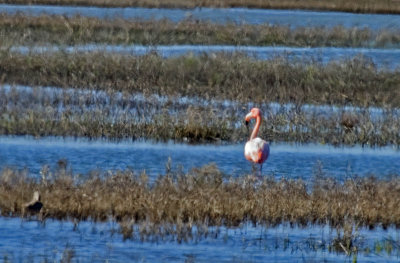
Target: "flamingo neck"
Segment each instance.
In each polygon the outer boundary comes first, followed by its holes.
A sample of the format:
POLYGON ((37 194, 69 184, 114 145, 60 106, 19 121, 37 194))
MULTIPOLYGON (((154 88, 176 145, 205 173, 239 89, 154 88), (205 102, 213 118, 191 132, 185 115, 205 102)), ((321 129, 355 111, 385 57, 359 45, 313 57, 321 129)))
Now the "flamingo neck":
POLYGON ((254 128, 250 137, 250 140, 254 139, 254 137, 255 139, 257 135, 260 127, 261 122, 261 118, 262 117, 258 116, 256 118, 256 124, 254 128))

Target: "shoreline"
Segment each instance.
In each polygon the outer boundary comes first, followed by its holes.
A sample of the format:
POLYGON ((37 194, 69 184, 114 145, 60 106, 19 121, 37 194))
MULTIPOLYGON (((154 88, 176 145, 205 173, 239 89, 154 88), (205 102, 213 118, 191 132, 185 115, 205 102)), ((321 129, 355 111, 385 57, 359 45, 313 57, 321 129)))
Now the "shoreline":
POLYGON ((203 1, 191 0, 193 1, 183 0, 165 0, 161 2, 152 0, 116 0, 112 1, 108 0, 60 0, 56 1, 48 0, 1 0, 0 4, 31 5, 80 6, 113 7, 134 7, 188 9, 205 7, 216 8, 238 8, 261 9, 278 9, 282 10, 293 9, 315 11, 325 11, 372 14, 400 14, 400 7, 397 2, 393 0, 377 4, 376 1, 360 0, 356 2, 352 2, 341 0, 332 0, 329 2, 325 2, 310 0, 297 1, 293 0, 287 0, 283 1, 275 0, 264 2, 253 0, 248 0, 245 2, 238 0, 219 0, 218 2, 210 0, 203 1))

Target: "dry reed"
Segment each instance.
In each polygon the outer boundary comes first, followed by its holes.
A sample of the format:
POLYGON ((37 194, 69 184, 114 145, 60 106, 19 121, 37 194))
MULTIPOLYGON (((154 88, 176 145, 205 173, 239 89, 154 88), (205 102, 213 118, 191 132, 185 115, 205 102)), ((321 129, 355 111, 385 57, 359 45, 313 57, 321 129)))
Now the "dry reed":
POLYGON ((191 229, 192 226, 236 226, 247 221, 264 225, 275 225, 285 222, 297 225, 320 224, 328 224, 335 227, 343 227, 349 223, 372 228, 378 225, 400 227, 400 213, 398 207, 400 196, 400 180, 397 175, 383 180, 372 177, 354 178, 342 182, 316 174, 311 186, 300 180, 266 178, 258 182, 251 175, 235 178, 225 175, 212 164, 201 168, 196 168, 186 174, 179 171, 167 171, 167 175, 161 176, 153 183, 149 183, 146 173, 137 174, 131 171, 93 172, 85 176, 73 174, 68 167, 60 167, 54 172, 44 171, 41 179, 28 177, 25 170, 3 169, 0 178, 0 211, 2 216, 21 216, 23 204, 30 200, 34 191, 39 191, 43 205, 41 213, 44 218, 91 220, 111 220, 148 224, 149 227, 164 225, 167 232, 169 223, 177 227, 191 229))
POLYGON ((231 23, 224 25, 198 21, 188 19, 177 23, 167 20, 143 20, 101 19, 78 16, 72 17, 42 15, 38 17, 19 14, 14 15, 0 14, 0 32, 3 46, 10 45, 72 45, 92 43, 103 43, 118 45, 137 44, 150 45, 196 44, 207 45, 252 45, 261 46, 276 45, 317 47, 324 46, 347 47, 398 47, 400 42, 399 31, 385 29, 374 31, 367 28, 346 28, 338 26, 332 28, 316 27, 298 28, 292 29, 288 26, 268 25, 246 25, 231 23))
POLYGON ((224 53, 180 56, 165 59, 155 54, 136 56, 125 54, 110 54, 102 52, 80 53, 59 52, 23 54, 4 51, 0 53, 0 82, 35 86, 35 85, 124 91, 130 93, 139 92, 147 94, 156 94, 178 96, 187 96, 205 98, 229 99, 234 101, 262 103, 270 102, 303 104, 307 103, 316 104, 396 107, 400 107, 400 95, 399 91, 400 77, 398 70, 378 69, 371 61, 361 56, 346 60, 334 61, 327 64, 311 60, 290 59, 285 57, 278 57, 268 60, 258 60, 239 53, 229 54, 224 53))
MULTIPOLYGON (((243 124, 243 117, 252 106, 235 102, 227 105, 223 102, 206 100, 187 99, 188 101, 172 98, 159 98, 155 96, 142 97, 112 92, 108 94, 84 90, 65 90, 61 89, 29 88, 0 88, 0 134, 12 135, 57 136, 73 136, 95 138, 120 139, 129 138, 133 139, 140 138, 163 140, 187 141, 192 143, 207 142, 239 142, 248 138, 249 132, 243 124)), ((382 109, 378 113, 376 109, 360 108, 309 108, 300 106, 259 104, 264 114, 264 121, 260 131, 260 136, 270 141, 308 142, 327 143, 337 145, 350 145, 359 144, 368 146, 400 145, 400 114, 398 110, 382 109)))

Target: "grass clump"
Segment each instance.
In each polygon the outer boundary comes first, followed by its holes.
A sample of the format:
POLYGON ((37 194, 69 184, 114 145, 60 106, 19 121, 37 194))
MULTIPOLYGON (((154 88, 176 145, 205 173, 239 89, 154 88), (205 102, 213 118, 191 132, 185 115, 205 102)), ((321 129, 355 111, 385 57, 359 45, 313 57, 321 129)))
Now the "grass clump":
POLYGON ((268 46, 275 45, 317 47, 329 46, 342 47, 373 47, 377 48, 390 47, 398 47, 400 42, 399 32, 395 30, 383 29, 378 31, 374 31, 367 28, 346 28, 338 26, 332 28, 316 27, 292 29, 288 26, 270 25, 248 25, 229 23, 224 25, 187 19, 177 23, 167 20, 143 20, 101 19, 77 16, 73 17, 42 15, 38 17, 18 14, 14 15, 0 14, 0 32, 3 46, 10 45, 76 45, 97 43, 98 44, 128 45, 132 44, 149 45, 179 45, 183 44, 198 45, 243 45, 268 46))
POLYGON ((116 54, 108 54, 103 52, 77 53, 59 52, 23 54, 5 51, 0 53, 0 72, 2 82, 34 86, 52 86, 68 88, 83 88, 101 90, 112 90, 133 93, 139 93, 206 98, 227 99, 235 101, 260 103, 273 102, 285 103, 291 102, 299 105, 305 103, 318 104, 390 107, 400 107, 399 85, 400 79, 398 70, 378 69, 371 61, 363 57, 357 57, 347 60, 333 61, 327 64, 316 61, 291 59, 281 56, 270 60, 261 61, 239 53, 229 54, 220 53, 200 56, 189 55, 167 58, 154 54, 139 56, 116 54))
POLYGON ((164 176, 160 176, 154 183, 150 183, 146 173, 137 174, 131 171, 93 172, 86 176, 73 174, 69 168, 60 168, 55 171, 44 173, 40 181, 27 176, 25 171, 5 169, 0 174, 0 210, 2 216, 20 216, 23 203, 30 201, 33 191, 39 191, 43 205, 42 218, 107 220, 111 219, 128 222, 132 220, 139 224, 144 222, 154 226, 172 224, 178 227, 205 226, 235 226, 248 221, 258 224, 269 225, 277 225, 285 222, 298 225, 317 224, 328 224, 335 227, 344 227, 348 222, 372 228, 378 225, 386 227, 393 226, 400 227, 400 216, 397 206, 400 195, 400 181, 397 175, 385 180, 372 177, 354 178, 341 183, 332 178, 316 177, 310 190, 303 180, 295 180, 266 178, 256 184, 252 176, 233 178, 222 173, 213 165, 196 168, 186 174, 179 171, 170 171, 164 176))
MULTIPOLYGON (((188 98, 163 97, 152 95, 122 93, 111 91, 104 92, 87 90, 52 88, 2 87, 0 91, 0 134, 9 135, 58 136, 68 136, 115 139, 136 139, 141 138, 165 141, 171 140, 195 143, 208 142, 208 143, 241 142, 247 139, 250 133, 243 124, 244 117, 253 105, 234 102, 188 98)), ((337 145, 351 145, 358 144, 368 146, 400 145, 400 136, 398 132, 400 125, 400 112, 396 109, 351 108, 285 105, 258 104, 263 113, 263 122, 259 135, 269 141, 276 142, 326 143, 337 145)))

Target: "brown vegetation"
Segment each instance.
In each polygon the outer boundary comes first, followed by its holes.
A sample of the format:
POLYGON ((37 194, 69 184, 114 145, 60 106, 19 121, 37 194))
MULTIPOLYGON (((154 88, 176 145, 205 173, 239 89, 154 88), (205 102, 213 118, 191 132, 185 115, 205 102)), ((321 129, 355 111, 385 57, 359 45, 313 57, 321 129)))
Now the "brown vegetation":
POLYGON ((294 0, 286 0, 282 1, 276 0, 263 1, 255 0, 175 0, 164 0, 160 1, 150 0, 1 0, 0 3, 17 4, 36 4, 59 5, 74 5, 91 6, 114 7, 146 7, 169 8, 183 8, 206 7, 242 7, 257 8, 280 9, 298 9, 321 10, 339 11, 363 13, 400 13, 400 7, 397 0, 378 1, 370 0, 360 0, 354 1, 334 0, 323 1, 313 0, 304 0, 300 1, 294 0))
MULTIPOLYGON (((36 88, 12 88, 8 90, 0 87, 0 134, 11 135, 58 136, 73 136, 95 138, 120 139, 128 138, 132 139, 141 138, 160 140, 188 141, 193 143, 206 142, 238 142, 248 138, 249 132, 243 123, 245 114, 252 106, 247 104, 232 102, 228 104, 215 100, 187 99, 187 101, 171 97, 158 98, 152 95, 147 97, 114 92, 105 93, 86 90, 72 90, 36 88)), ((317 107, 308 109, 300 106, 258 104, 263 112, 264 121, 260 131, 260 136, 270 141, 308 142, 327 143, 337 145, 351 145, 358 144, 371 146, 400 145, 400 114, 398 110, 386 109, 376 113, 369 108, 351 109, 326 107, 324 113, 317 107)))
POLYGON ((305 103, 365 106, 400 107, 400 75, 398 71, 379 69, 370 61, 362 57, 357 57, 343 61, 333 61, 326 65, 321 62, 304 59, 300 60, 279 57, 269 60, 258 60, 239 53, 229 54, 220 53, 200 56, 189 55, 164 59, 156 54, 137 56, 125 54, 110 54, 103 52, 79 53, 59 52, 23 54, 4 51, 0 53, 0 82, 36 86, 34 85, 123 91, 130 93, 138 92, 142 93, 205 98, 229 99, 234 101, 262 103, 273 102, 283 103, 292 102, 299 105, 305 103))
POLYGON ((185 20, 178 23, 174 23, 168 20, 146 20, 100 19, 77 16, 73 17, 43 15, 38 17, 19 14, 14 15, 0 14, 0 34, 2 38, 2 45, 21 45, 25 46, 34 45, 74 45, 92 43, 101 43, 123 45, 133 44, 152 45, 192 44, 211 45, 252 45, 261 46, 276 45, 318 47, 324 46, 347 47, 395 47, 400 45, 399 30, 387 30, 373 31, 367 28, 346 28, 339 26, 331 28, 317 27, 300 28, 292 29, 288 26, 270 25, 246 25, 230 23, 224 25, 192 20, 185 20))
POLYGON ((148 177, 144 172, 140 175, 130 171, 103 172, 105 173, 92 172, 85 177, 73 174, 68 169, 60 168, 54 172, 43 173, 41 181, 27 176, 25 171, 5 169, 0 174, 0 210, 2 216, 20 216, 24 203, 31 198, 33 191, 39 191, 43 205, 42 214, 44 218, 107 220, 111 219, 119 221, 141 223, 156 226, 165 225, 164 231, 168 231, 168 224, 172 224, 179 228, 186 228, 190 230, 192 226, 235 226, 247 221, 265 225, 275 225, 284 222, 301 225, 314 224, 327 224, 337 227, 342 227, 349 223, 372 228, 379 224, 384 227, 393 226, 400 227, 400 213, 397 202, 400 198, 400 178, 396 176, 383 180, 372 177, 349 179, 342 183, 319 174, 315 175, 315 179, 309 187, 303 180, 275 179, 268 177, 258 182, 251 176, 232 178, 223 174, 212 164, 184 174, 179 171, 167 171, 166 176, 161 176, 153 183, 149 183, 148 177))

